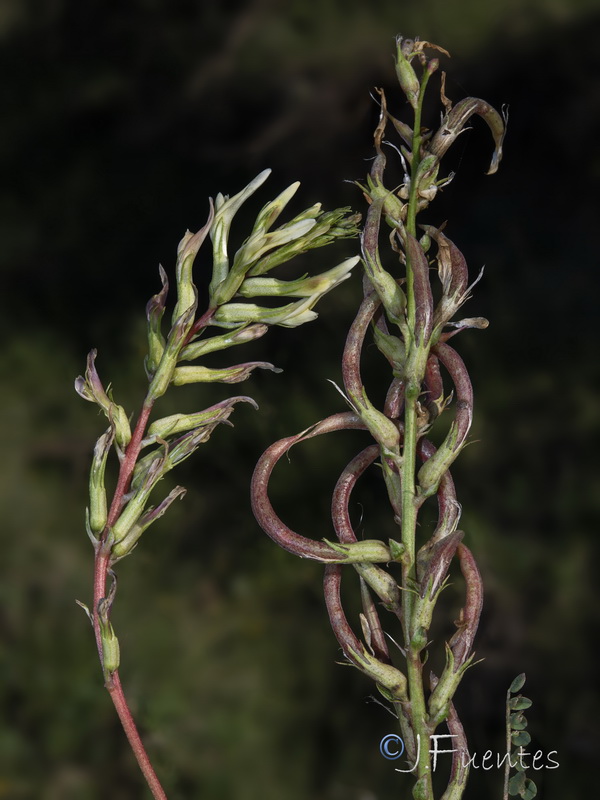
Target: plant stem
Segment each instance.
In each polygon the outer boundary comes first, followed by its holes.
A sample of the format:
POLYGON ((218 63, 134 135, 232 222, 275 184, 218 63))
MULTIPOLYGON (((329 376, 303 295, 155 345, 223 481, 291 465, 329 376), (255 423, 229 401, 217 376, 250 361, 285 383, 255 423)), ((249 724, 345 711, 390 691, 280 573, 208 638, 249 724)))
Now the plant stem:
MULTIPOLYGON (((417 766, 420 797, 433 799, 433 792, 429 746, 429 729, 423 683, 422 664, 420 655, 421 647, 413 639, 419 632, 415 630, 413 589, 416 578, 416 532, 417 516, 416 493, 417 421, 417 404, 423 377, 421 365, 424 369, 425 359, 408 357, 407 362, 412 367, 406 377, 404 427, 404 441, 402 455, 402 542, 406 550, 406 559, 403 565, 403 606, 408 684, 413 731, 415 739, 420 738, 421 744, 417 766)), ((416 216, 418 208, 417 173, 420 162, 422 105, 428 77, 426 72, 422 79, 418 103, 414 113, 411 171, 411 181, 408 205, 406 230, 411 235, 416 237, 416 216)), ((415 304, 414 275, 407 252, 406 263, 407 321, 412 341, 406 345, 411 349, 419 347, 415 335, 415 304)))
MULTIPOLYGON (((418 208, 418 202, 417 191, 418 187, 416 179, 418 169, 421 159, 420 154, 422 138, 421 135, 421 127, 422 109, 426 87, 431 73, 425 72, 422 78, 417 107, 414 112, 414 121, 412 145, 411 174, 411 184, 410 186, 406 226, 409 233, 414 236, 416 235, 416 216, 418 208)), ((407 283, 410 290, 410 277, 407 275, 407 283)))
POLYGON ((417 771, 418 777, 424 781, 426 793, 424 797, 433 798, 429 746, 429 733, 424 692, 420 651, 412 642, 415 635, 413 616, 414 598, 412 589, 416 577, 415 558, 415 542, 417 509, 415 499, 415 469, 417 437, 416 432, 417 424, 416 409, 419 387, 412 382, 406 387, 405 402, 405 434, 403 451, 402 488, 402 542, 406 549, 406 560, 403 566, 403 586, 405 590, 402 594, 408 683, 412 722, 415 739, 419 736, 421 741, 417 771))
POLYGON ((120 513, 123 497, 128 490, 131 479, 141 448, 141 444, 153 406, 154 401, 145 400, 130 441, 126 449, 120 468, 117 484, 109 511, 105 535, 107 535, 120 513))
POLYGON ((135 465, 139 456, 143 437, 154 403, 146 401, 143 406, 121 464, 117 483, 109 511, 106 526, 96 550, 94 565, 93 625, 101 663, 103 659, 98 612, 98 604, 106 595, 106 584, 107 576, 110 565, 110 546, 107 547, 107 540, 112 526, 118 517, 121 510, 123 498, 129 486, 135 465))
POLYGON ((187 335, 184 342, 184 346, 190 343, 192 339, 196 336, 207 326, 214 315, 215 309, 210 307, 202 316, 195 321, 187 335))
MULTIPOLYGON (((105 529, 96 550, 94 565, 93 626, 101 664, 104 668, 104 661, 99 614, 99 604, 106 596, 106 582, 111 562, 110 529, 120 514, 124 497, 129 487, 131 479, 141 448, 143 438, 153 406, 153 401, 145 400, 131 438, 122 460, 115 490, 112 500, 105 529)), ((124 694, 118 671, 114 670, 105 679, 105 685, 116 710, 129 743, 150 790, 156 800, 166 800, 166 795, 153 768, 138 731, 124 694)))
POLYGON ((106 685, 130 745, 150 790, 156 800, 168 800, 166 795, 153 768, 145 749, 125 697, 118 672, 114 671, 111 676, 110 685, 106 685))

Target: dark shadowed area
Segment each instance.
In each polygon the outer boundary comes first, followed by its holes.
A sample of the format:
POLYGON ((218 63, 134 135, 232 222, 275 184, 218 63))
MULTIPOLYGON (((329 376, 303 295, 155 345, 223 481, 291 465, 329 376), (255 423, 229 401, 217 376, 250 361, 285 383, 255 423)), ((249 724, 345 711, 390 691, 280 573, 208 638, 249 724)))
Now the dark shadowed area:
MULTIPOLYGON (((366 211, 355 184, 368 170, 377 108, 369 93, 384 86, 393 113, 404 113, 393 69, 394 35, 419 36, 449 49, 446 92, 454 102, 470 94, 511 109, 503 162, 497 175, 485 177, 493 143, 479 119, 455 144, 442 168, 457 175, 426 214, 433 225, 448 219, 447 233, 466 255, 473 275, 486 266, 465 314, 490 318, 489 330, 464 332, 457 341, 476 389, 473 440, 453 469, 468 543, 480 562, 487 594, 476 649, 482 661, 466 675, 457 702, 474 753, 503 750, 504 696, 514 676, 525 671, 531 749, 555 753, 559 769, 530 771, 544 800, 572 800, 589 796, 600 746, 597 640, 600 620, 597 576, 600 481, 596 453, 600 423, 596 342, 600 100, 600 15, 597 0, 393 0, 135 1, 123 3, 5 0, 0 9, 2 95, 0 221, 2 296, 0 372, 1 507, 0 614, 0 799, 130 800, 149 797, 104 689, 91 629, 75 599, 90 602, 93 553, 83 524, 91 451, 106 422, 72 390, 90 348, 98 348, 98 371, 128 412, 135 413, 144 391, 145 303, 159 288, 158 263, 172 276, 177 244, 186 229, 197 230, 206 222, 209 196, 235 193, 267 166, 274 172, 236 220, 235 236, 245 237, 259 208, 295 180, 303 181, 289 216, 316 202, 366 211)), ((118 565, 119 587, 113 618, 122 649, 121 676, 151 756, 170 797, 223 800, 384 800, 409 796, 409 785, 379 753, 379 741, 396 723, 371 697, 376 691, 360 673, 344 666, 323 606, 320 567, 278 550, 251 517, 248 486, 255 462, 268 445, 346 407, 329 380, 340 383, 340 352, 361 293, 359 273, 320 303, 318 320, 301 329, 278 329, 244 349, 249 359, 272 361, 285 372, 258 374, 234 392, 253 395, 261 409, 242 406, 174 476, 189 492, 145 537, 133 556, 118 565)), ((329 507, 334 482, 360 440, 339 434, 298 448, 275 475, 273 501, 292 527, 316 538, 332 537, 329 507)), ((356 500, 354 524, 364 537, 394 536, 393 519, 375 478, 356 500)), ((164 413, 199 410, 227 396, 231 386, 173 388, 160 407, 164 413)), ((502 797, 502 772, 474 768, 466 800, 502 797)), ((358 241, 349 240, 306 257, 306 272, 322 270, 357 252, 358 241)), ((386 365, 372 348, 365 353, 364 376, 376 400, 386 384, 386 365)), ((459 594, 454 587, 438 608, 440 637, 451 630, 459 594)), ((201 296, 209 279, 208 250, 199 256, 195 273, 201 296)))

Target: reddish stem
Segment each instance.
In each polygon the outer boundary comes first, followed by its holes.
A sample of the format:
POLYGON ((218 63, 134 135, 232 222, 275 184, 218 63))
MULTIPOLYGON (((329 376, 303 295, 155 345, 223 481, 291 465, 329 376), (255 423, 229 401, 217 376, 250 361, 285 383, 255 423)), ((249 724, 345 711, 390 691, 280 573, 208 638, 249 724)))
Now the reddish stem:
POLYGON ((152 766, 141 739, 134 720, 126 701, 119 677, 118 671, 112 672, 110 683, 107 687, 112 700, 130 745, 146 781, 153 795, 156 800, 167 800, 167 797, 152 766))
POLYGON ((128 490, 131 479, 141 448, 141 444, 153 405, 153 401, 144 404, 138 419, 130 441, 126 449, 120 468, 117 484, 111 504, 105 531, 108 532, 118 517, 121 510, 123 497, 128 490))
POLYGON ((201 330, 207 326, 215 313, 216 309, 212 308, 206 311, 201 317, 196 320, 190 329, 184 341, 183 347, 190 343, 194 336, 198 334, 201 330))
MULTIPOLYGON (((106 597, 106 583, 111 561, 111 550, 107 543, 107 537, 121 510, 124 497, 129 488, 132 476, 141 448, 143 438, 154 402, 146 402, 143 407, 121 463, 118 479, 109 512, 106 526, 96 551, 94 569, 93 627, 101 664, 103 665, 103 653, 100 623, 98 612, 99 603, 106 597)), ((146 781, 154 797, 158 800, 166 800, 166 795, 156 775, 145 749, 126 700, 117 670, 114 670, 106 682, 106 687, 110 695, 130 745, 146 781)))
POLYGON ((106 539, 121 510, 123 498, 129 487, 131 479, 141 448, 141 444, 152 408, 153 403, 144 404, 121 464, 117 483, 109 511, 106 526, 96 551, 94 567, 93 623, 96 640, 101 661, 102 663, 102 650, 99 619, 98 614, 98 604, 106 595, 106 582, 108 570, 110 566, 110 548, 106 548, 106 539))

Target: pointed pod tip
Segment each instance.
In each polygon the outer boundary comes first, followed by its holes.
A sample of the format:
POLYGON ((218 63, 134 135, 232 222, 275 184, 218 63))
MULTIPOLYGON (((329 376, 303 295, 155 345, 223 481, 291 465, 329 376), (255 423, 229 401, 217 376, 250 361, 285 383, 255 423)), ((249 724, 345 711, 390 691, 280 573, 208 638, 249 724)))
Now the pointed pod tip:
POLYGON ((253 398, 249 396, 237 396, 230 398, 224 403, 227 405, 234 405, 235 403, 242 402, 250 404, 254 410, 259 410, 259 405, 253 398))

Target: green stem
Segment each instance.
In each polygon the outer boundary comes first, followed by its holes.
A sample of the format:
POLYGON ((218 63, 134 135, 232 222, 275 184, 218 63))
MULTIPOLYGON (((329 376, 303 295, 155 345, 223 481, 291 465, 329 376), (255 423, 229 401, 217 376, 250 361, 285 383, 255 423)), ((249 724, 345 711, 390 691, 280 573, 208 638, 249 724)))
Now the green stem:
POLYGON ((430 728, 427 722, 426 704, 425 700, 422 676, 422 665, 419 652, 408 651, 407 656, 407 673, 412 721, 415 738, 420 740, 419 758, 417 764, 417 773, 419 789, 418 800, 433 800, 433 791, 429 745, 430 728))
POLYGON ((422 140, 421 131, 422 107, 427 84, 431 73, 425 71, 422 78, 417 107, 414 114, 414 121, 412 145, 411 176, 411 182, 409 194, 406 228, 411 235, 416 236, 416 217, 418 208, 417 181, 416 182, 417 171, 421 161, 420 152, 422 140))
MULTIPOLYGON (((424 359, 413 359, 409 357, 406 362, 414 367, 406 377, 407 381, 405 393, 404 441, 402 457, 402 542, 406 550, 406 558, 403 565, 403 604, 408 686, 413 730, 415 738, 419 737, 421 744, 417 768, 419 798, 433 800, 433 792, 429 746, 430 729, 427 714, 422 672, 423 666, 420 654, 422 646, 416 641, 412 644, 416 634, 414 614, 414 588, 416 577, 416 536, 417 514, 416 491, 417 425, 417 404, 423 375, 416 373, 424 363, 424 359)), ((415 109, 412 148, 411 176, 406 229, 409 234, 416 237, 416 217, 418 208, 417 173, 420 162, 422 105, 429 74, 425 72, 422 79, 418 105, 415 109)), ((407 323, 413 341, 407 343, 408 350, 416 347, 414 332, 415 324, 415 306, 414 275, 407 255, 406 262, 407 323)))
MULTIPOLYGON (((417 509, 415 501, 415 495, 417 427, 416 403, 420 388, 412 382, 405 387, 405 427, 402 460, 402 539, 406 552, 403 577, 405 586, 409 588, 410 582, 416 579, 415 560, 415 540, 417 517, 417 509)), ((413 602, 413 594, 408 590, 405 594, 409 615, 412 614, 413 602)), ((407 626, 407 634, 410 634, 407 626)))
POLYGON ((417 774, 422 783, 421 789, 425 789, 426 793, 420 796, 433 799, 431 777, 431 767, 429 749, 429 737, 430 731, 427 717, 420 652, 420 647, 411 645, 416 633, 414 622, 414 597, 413 588, 416 577, 415 548, 417 513, 415 485, 417 430, 416 404, 419 393, 419 385, 412 383, 406 387, 405 402, 405 433, 403 453, 402 486, 402 542, 406 550, 406 556, 403 566, 403 586, 405 590, 402 594, 406 652, 407 656, 407 673, 412 723, 415 738, 419 736, 421 744, 417 766, 417 774))

